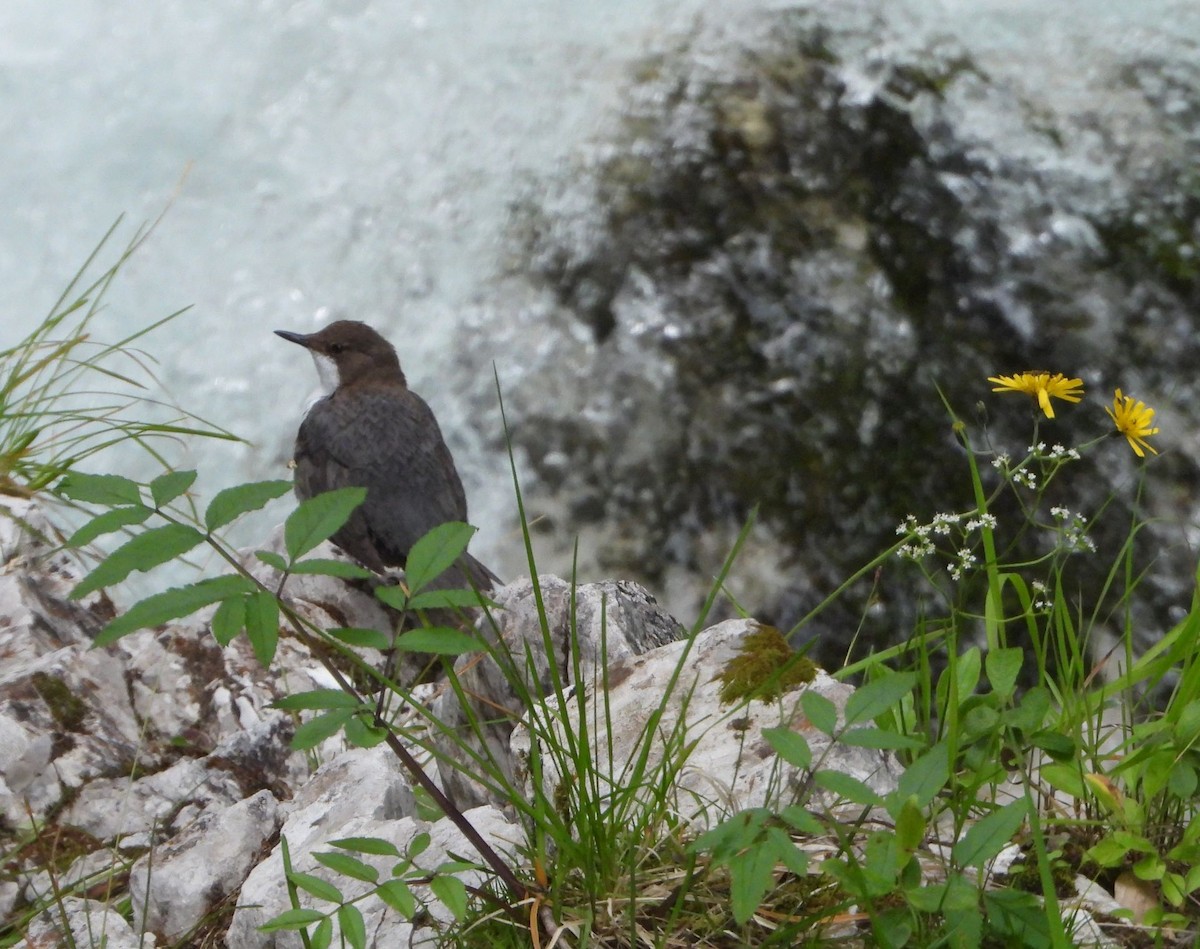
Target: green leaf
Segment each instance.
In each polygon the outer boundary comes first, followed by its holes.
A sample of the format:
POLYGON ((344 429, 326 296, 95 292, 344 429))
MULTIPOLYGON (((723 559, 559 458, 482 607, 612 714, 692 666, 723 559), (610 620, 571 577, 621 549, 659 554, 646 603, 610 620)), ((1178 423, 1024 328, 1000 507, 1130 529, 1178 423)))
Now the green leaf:
MULTIPOLYGON (((984 922, 983 914, 977 905, 966 909, 945 909, 944 914, 948 949, 976 949, 983 944, 984 922)), ((1043 945, 1048 949, 1052 945, 1048 940, 1040 945, 1032 937, 1031 933, 1026 930, 1023 934, 1028 941, 1023 940, 1024 944, 1031 949, 1039 949, 1043 945)))
MULTIPOLYGON (((979 893, 976 883, 961 875, 956 875, 949 878, 946 883, 946 894, 942 905, 944 909, 959 912, 978 910, 979 900, 979 893)), ((979 941, 975 941, 971 946, 977 946, 979 941)))
POLYGON ((269 667, 277 648, 279 633, 279 608, 277 600, 270 592, 260 590, 247 596, 245 602, 245 626, 247 635, 257 659, 264 668, 269 667))
POLYGON ((917 911, 925 913, 936 913, 941 911, 946 894, 947 888, 947 883, 935 883, 915 888, 910 892, 905 893, 906 900, 917 911))
POLYGON ((221 602, 214 613, 211 622, 211 630, 215 640, 223 647, 228 645, 245 626, 246 607, 245 596, 235 596, 221 602))
POLYGON ((150 482, 150 492, 156 506, 161 508, 187 491, 196 480, 197 474, 194 470, 168 472, 156 478, 150 482))
POLYGON ((206 579, 184 587, 173 588, 140 601, 115 618, 101 630, 93 642, 97 647, 109 645, 125 635, 139 629, 156 626, 188 615, 210 604, 242 595, 251 588, 251 582, 237 574, 206 579))
POLYGON ((397 638, 395 648, 402 651, 429 653, 441 655, 457 655, 482 650, 486 647, 483 642, 477 638, 457 630, 441 627, 433 627, 414 630, 403 634, 397 638))
POLYGON ((1078 766, 1073 764, 1061 763, 1050 763, 1042 766, 1039 770, 1040 777, 1056 789, 1064 792, 1078 800, 1088 800, 1090 796, 1078 766))
POLYGON ((300 930, 323 919, 326 914, 310 909, 291 909, 279 914, 261 926, 259 931, 268 932, 283 930, 300 930))
POLYGON ((76 501, 111 506, 142 504, 141 489, 137 483, 127 478, 116 475, 92 475, 72 471, 65 476, 57 487, 57 493, 76 501))
POLYGON ((1086 855, 1099 866, 1105 868, 1115 867, 1123 863, 1130 849, 1121 842, 1112 838, 1105 838, 1086 851, 1086 855))
POLYGON ((917 849, 924 839, 927 825, 922 807, 917 801, 915 797, 910 796, 904 800, 895 819, 895 826, 897 842, 904 851, 911 853, 917 849))
POLYGON ((356 747, 365 748, 372 748, 385 741, 389 731, 385 728, 373 725, 373 720, 359 715, 346 722, 344 729, 345 736, 348 743, 356 747))
POLYGON ((299 888, 322 900, 338 903, 344 901, 344 895, 336 886, 321 878, 302 872, 294 871, 287 874, 287 878, 299 888))
POLYGON ((771 727, 763 729, 762 734, 764 738, 780 757, 789 763, 801 769, 806 769, 811 765, 812 757, 811 749, 804 737, 791 729, 786 727, 771 727))
POLYGON ((348 645, 359 648, 369 648, 384 651, 391 647, 391 637, 377 629, 361 628, 333 628, 326 631, 329 635, 348 645))
POLYGON ((316 717, 298 726, 291 743, 293 749, 303 751, 315 747, 328 738, 337 733, 354 717, 354 711, 345 709, 339 709, 316 717))
POLYGON ((915 750, 923 747, 924 742, 912 737, 872 726, 863 726, 849 730, 839 735, 839 741, 847 745, 876 749, 896 749, 915 750))
POLYGON ((972 740, 995 733, 998 729, 1000 720, 1000 713, 994 708, 986 704, 972 704, 961 713, 960 722, 963 736, 972 740))
POLYGON ((144 521, 154 513, 153 509, 139 504, 140 505, 114 508, 100 514, 79 528, 67 541, 68 546, 77 548, 87 545, 98 537, 144 521))
POLYGON ((432 836, 427 832, 423 832, 414 836, 407 847, 406 853, 409 859, 414 859, 428 849, 432 842, 432 836))
POLYGON ((407 590, 403 586, 392 584, 377 586, 374 591, 376 598, 386 605, 400 611, 407 611, 410 598, 407 590))
POLYGON ((415 593, 437 578, 456 562, 466 550, 471 537, 476 529, 462 522, 448 522, 437 526, 415 542, 409 552, 405 562, 405 577, 409 590, 415 593))
POLYGON ((348 579, 368 579, 374 576, 373 572, 356 564, 345 561, 328 558, 311 558, 292 564, 290 572, 297 575, 309 575, 316 574, 348 579))
POLYGON ((326 917, 320 921, 309 937, 310 949, 329 949, 332 943, 333 933, 333 925, 330 917, 326 917))
POLYGON ((209 504, 205 513, 205 526, 211 532, 229 523, 244 514, 261 508, 272 500, 289 492, 292 488, 292 482, 281 480, 248 483, 224 489, 218 493, 209 504))
POLYGON ((1067 735, 1057 732, 1047 730, 1037 732, 1029 738, 1032 744, 1046 752, 1054 760, 1062 762, 1070 762, 1076 759, 1077 744, 1076 740, 1067 735))
POLYGON ((359 700, 338 689, 317 689, 282 697, 271 703, 269 707, 285 710, 297 710, 358 709, 361 705, 359 700))
POLYGON ((1040 729, 1045 721, 1052 704, 1049 690, 1043 686, 1034 686, 1023 694, 1018 705, 1005 711, 1002 718, 1009 727, 1017 729, 1026 734, 1030 734, 1040 729))
POLYGON ((382 884, 377 888, 376 893, 381 900, 407 920, 411 920, 416 912, 416 900, 407 884, 400 880, 391 880, 382 884))
POLYGON ((1159 854, 1155 853, 1145 856, 1133 863, 1132 870, 1134 876, 1141 880, 1148 881, 1156 881, 1162 879, 1167 869, 1163 859, 1159 854))
POLYGON ((455 877, 437 873, 430 882, 430 888, 435 895, 453 914, 456 920, 464 920, 467 910, 467 892, 462 881, 455 877))
POLYGON ((146 571, 177 557, 205 541, 205 535, 190 526, 179 524, 169 524, 158 528, 154 528, 134 537, 109 555, 71 591, 70 598, 77 599, 91 592, 120 582, 136 571, 146 571))
POLYGON ((1174 737, 1179 744, 1185 745, 1194 743, 1200 734, 1200 698, 1186 704, 1178 715, 1173 728, 1174 737))
POLYGON ((385 856, 402 857, 401 853, 394 843, 385 839, 373 837, 350 837, 329 841, 329 845, 354 852, 385 856))
POLYGON ((877 806, 882 802, 880 796, 868 786, 852 776, 835 771, 823 770, 814 773, 814 782, 819 786, 831 792, 843 800, 864 806, 877 806))
POLYGON ((352 487, 326 492, 301 503, 285 522, 285 547, 293 562, 336 533, 349 519, 354 510, 362 504, 366 497, 366 488, 352 487))
POLYGON ((845 724, 848 726, 869 721, 891 709, 910 693, 917 682, 917 675, 913 673, 887 673, 857 689, 847 700, 845 710, 845 724))
POLYGON ((806 690, 801 695, 800 700, 803 712, 813 726, 825 735, 832 736, 836 730, 837 720, 837 710, 833 703, 826 697, 810 690, 806 690))
POLYGON ((993 858, 1010 842, 1026 818, 1029 806, 1023 798, 1011 802, 987 815, 969 827, 953 848, 953 856, 958 865, 980 867, 993 858))
POLYGON ((751 808, 741 811, 735 812, 717 826, 706 831, 688 845, 688 851, 694 853, 711 852, 715 864, 724 864, 757 837, 765 823, 772 815, 764 808, 751 808))
POLYGON ((1170 770, 1167 787, 1173 795, 1181 800, 1188 800, 1194 796, 1198 783, 1195 766, 1187 759, 1176 761, 1170 770))
POLYGON ((808 853, 800 848, 782 828, 773 826, 767 828, 768 845, 772 852, 776 855, 776 859, 800 878, 806 875, 809 863, 808 853))
POLYGON ((963 701, 975 692, 981 673, 982 662, 980 649, 976 646, 972 646, 960 655, 955 667, 957 672, 958 696, 959 702, 963 701))
POLYGON ((348 854, 317 852, 312 855, 316 861, 333 870, 340 875, 372 884, 378 881, 379 873, 378 869, 348 854))
POLYGON ((802 834, 813 835, 822 835, 828 830, 821 821, 806 808, 798 804, 788 806, 779 811, 778 816, 802 834))
POLYGON ((991 891, 985 890, 982 895, 985 917, 988 923, 988 930, 997 935, 1007 935, 1013 937, 1005 941, 1010 945, 1020 945, 1036 949, 1060 945, 1050 939, 1046 910, 1039 896, 1026 892, 1013 889, 991 891))
POLYGON ((731 907, 735 920, 740 924, 745 924, 759 907, 765 895, 774 883, 775 855, 767 846, 751 846, 728 860, 731 878, 731 907))
POLYGON ((949 748, 945 742, 941 742, 931 748, 912 763, 901 776, 898 783, 898 793, 904 797, 914 797, 920 806, 924 807, 931 803, 948 781, 950 776, 949 761, 949 748))
POLYGON ((986 674, 994 692, 1006 698, 1014 694, 1016 682, 1024 660, 1024 650, 1019 647, 995 648, 988 652, 985 661, 986 674))
POLYGON ((354 949, 365 949, 367 943, 365 924, 360 910, 353 904, 344 904, 338 908, 337 917, 342 936, 350 945, 354 949))
MULTIPOLYGON (((1164 898, 1175 907, 1181 907, 1187 895, 1184 886, 1184 878, 1179 874, 1170 872, 1164 874, 1161 879, 1160 885, 1164 898)), ((1137 868, 1135 867, 1134 872, 1137 876, 1137 868)))
POLYGON ((254 553, 258 560, 278 571, 285 572, 288 570, 288 563, 286 559, 276 552, 265 550, 258 550, 254 553))

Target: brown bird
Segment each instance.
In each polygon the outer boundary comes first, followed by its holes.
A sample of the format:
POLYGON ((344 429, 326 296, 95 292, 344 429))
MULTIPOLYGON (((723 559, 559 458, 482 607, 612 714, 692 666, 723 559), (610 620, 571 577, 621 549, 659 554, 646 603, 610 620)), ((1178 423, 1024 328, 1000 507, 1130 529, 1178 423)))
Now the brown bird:
MULTIPOLYGON (((295 446, 295 494, 302 501, 329 490, 354 486, 368 489, 365 501, 331 540, 369 569, 382 573, 389 566, 403 567, 413 543, 440 523, 467 520, 466 498, 456 467, 430 407, 408 387, 395 350, 382 336, 363 322, 340 320, 311 335, 277 330, 276 335, 309 349, 327 394, 312 405, 301 424, 295 446)), ((494 573, 465 551, 459 561, 432 584, 439 588, 465 587, 470 583, 484 591, 499 583, 494 573)))

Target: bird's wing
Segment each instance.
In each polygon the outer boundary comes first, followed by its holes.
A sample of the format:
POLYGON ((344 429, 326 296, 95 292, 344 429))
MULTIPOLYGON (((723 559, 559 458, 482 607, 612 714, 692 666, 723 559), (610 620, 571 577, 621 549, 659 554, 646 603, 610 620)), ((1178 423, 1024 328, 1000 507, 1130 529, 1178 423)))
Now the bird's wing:
POLYGON ((367 500, 334 541, 369 566, 375 566, 355 548, 367 543, 384 564, 402 564, 412 544, 436 525, 453 520, 466 520, 466 496, 433 414, 424 401, 410 391, 392 389, 355 391, 353 402, 333 396, 316 403, 303 422, 297 442, 296 491, 304 497, 341 487, 359 486, 368 488, 367 500))

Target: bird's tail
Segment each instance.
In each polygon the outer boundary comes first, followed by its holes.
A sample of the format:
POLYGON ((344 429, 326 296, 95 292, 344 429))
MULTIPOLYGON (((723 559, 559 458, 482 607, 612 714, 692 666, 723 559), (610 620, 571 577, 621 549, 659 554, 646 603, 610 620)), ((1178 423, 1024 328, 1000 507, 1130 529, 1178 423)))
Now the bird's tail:
POLYGON ((501 581, 490 569, 475 558, 469 553, 464 552, 458 562, 458 566, 469 584, 482 592, 490 591, 497 587, 503 585, 501 581))

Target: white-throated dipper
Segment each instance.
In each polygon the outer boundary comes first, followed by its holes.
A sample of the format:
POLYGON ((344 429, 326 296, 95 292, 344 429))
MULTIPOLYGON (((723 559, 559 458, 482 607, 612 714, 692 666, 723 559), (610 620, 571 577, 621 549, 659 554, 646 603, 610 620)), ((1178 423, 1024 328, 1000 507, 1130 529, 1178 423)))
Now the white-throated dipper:
MULTIPOLYGON (((296 495, 302 501, 330 490, 347 487, 366 487, 366 499, 331 540, 369 569, 381 573, 390 565, 403 567, 412 544, 434 527, 449 521, 467 521, 467 504, 461 481, 434 415, 425 401, 409 389, 394 347, 364 322, 339 320, 310 335, 277 330, 276 335, 309 349, 326 393, 309 410, 299 429, 294 449, 296 495)), ((482 591, 499 582, 494 574, 467 552, 434 583, 439 588, 466 587, 469 582, 482 591)))

